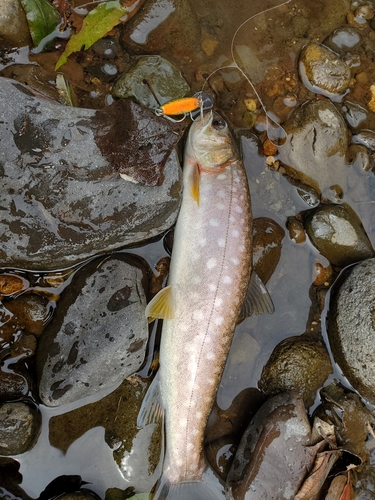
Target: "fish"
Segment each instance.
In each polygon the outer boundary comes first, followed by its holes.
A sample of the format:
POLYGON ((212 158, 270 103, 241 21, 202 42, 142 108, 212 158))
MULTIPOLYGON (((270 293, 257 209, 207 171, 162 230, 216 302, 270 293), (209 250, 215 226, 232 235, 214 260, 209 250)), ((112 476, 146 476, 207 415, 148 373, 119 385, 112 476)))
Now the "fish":
POLYGON ((162 476, 155 498, 179 498, 178 491, 184 484, 189 486, 186 498, 202 499, 219 498, 206 490, 207 486, 202 480, 206 465, 203 448, 205 427, 214 403, 238 318, 244 309, 249 309, 247 295, 260 311, 272 312, 273 306, 265 286, 259 286, 259 279, 252 280, 252 219, 249 188, 245 170, 234 143, 227 124, 218 113, 211 110, 192 123, 188 134, 184 157, 182 202, 175 229, 168 284, 147 305, 146 314, 150 319, 163 318, 160 352, 160 367, 146 395, 138 419, 139 427, 152 422, 155 416, 164 415, 165 437, 166 445, 162 476))

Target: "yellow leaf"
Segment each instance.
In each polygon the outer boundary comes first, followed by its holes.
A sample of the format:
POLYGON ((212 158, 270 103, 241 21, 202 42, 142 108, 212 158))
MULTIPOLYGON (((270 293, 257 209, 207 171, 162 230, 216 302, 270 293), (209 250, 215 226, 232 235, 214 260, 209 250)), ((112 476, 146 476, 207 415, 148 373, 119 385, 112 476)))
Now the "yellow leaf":
POLYGON ((61 66, 67 62, 69 56, 73 53, 81 50, 85 50, 92 46, 95 42, 103 37, 115 26, 121 22, 121 18, 126 14, 126 10, 121 5, 119 0, 112 0, 100 4, 85 17, 81 30, 77 34, 72 35, 57 63, 55 69, 56 72, 61 66))

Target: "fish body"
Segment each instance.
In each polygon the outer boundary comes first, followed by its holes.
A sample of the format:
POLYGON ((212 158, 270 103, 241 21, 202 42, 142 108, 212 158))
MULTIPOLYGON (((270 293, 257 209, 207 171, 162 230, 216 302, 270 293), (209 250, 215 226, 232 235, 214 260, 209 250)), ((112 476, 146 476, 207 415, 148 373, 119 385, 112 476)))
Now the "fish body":
POLYGON ((161 398, 165 413, 166 449, 163 470, 164 479, 171 485, 186 482, 201 480, 205 465, 203 450, 204 433, 208 417, 212 409, 232 339, 233 334, 249 283, 251 271, 252 221, 248 184, 244 167, 235 149, 227 125, 217 113, 209 113, 191 125, 185 150, 183 173, 183 199, 175 230, 168 285, 171 310, 169 319, 164 319, 161 339, 159 378, 161 398))

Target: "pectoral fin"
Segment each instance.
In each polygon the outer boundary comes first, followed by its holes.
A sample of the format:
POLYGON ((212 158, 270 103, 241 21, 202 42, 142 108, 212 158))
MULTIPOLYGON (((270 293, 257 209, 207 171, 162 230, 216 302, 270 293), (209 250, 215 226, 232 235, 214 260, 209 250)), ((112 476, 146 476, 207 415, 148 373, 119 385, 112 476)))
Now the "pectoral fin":
POLYGON ((198 207, 199 206, 200 196, 200 176, 199 167, 197 164, 193 166, 191 177, 191 191, 190 191, 193 198, 197 203, 198 207))
POLYGON ((146 308, 145 313, 150 322, 154 321, 156 318, 163 319, 172 319, 174 315, 173 292, 171 284, 158 292, 149 303, 146 308))
POLYGON ((271 298, 265 286, 260 278, 254 270, 253 270, 251 274, 250 282, 241 311, 240 316, 240 320, 241 320, 254 314, 260 314, 265 313, 272 314, 275 309, 271 298))

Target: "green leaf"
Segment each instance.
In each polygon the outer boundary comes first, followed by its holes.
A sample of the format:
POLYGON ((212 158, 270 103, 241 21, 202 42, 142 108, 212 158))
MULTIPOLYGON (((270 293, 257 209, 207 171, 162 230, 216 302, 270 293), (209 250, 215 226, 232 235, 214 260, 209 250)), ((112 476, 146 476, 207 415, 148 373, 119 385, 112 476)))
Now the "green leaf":
POLYGON ((61 20, 58 13, 47 0, 21 0, 21 4, 26 14, 30 32, 35 47, 60 24, 61 20))
POLYGON ((120 23, 121 18, 126 14, 126 10, 121 5, 119 0, 112 0, 100 4, 85 17, 81 30, 77 34, 72 35, 63 53, 56 64, 55 71, 57 71, 61 66, 67 62, 69 56, 74 52, 82 50, 82 48, 87 49, 104 36, 115 26, 120 23))

